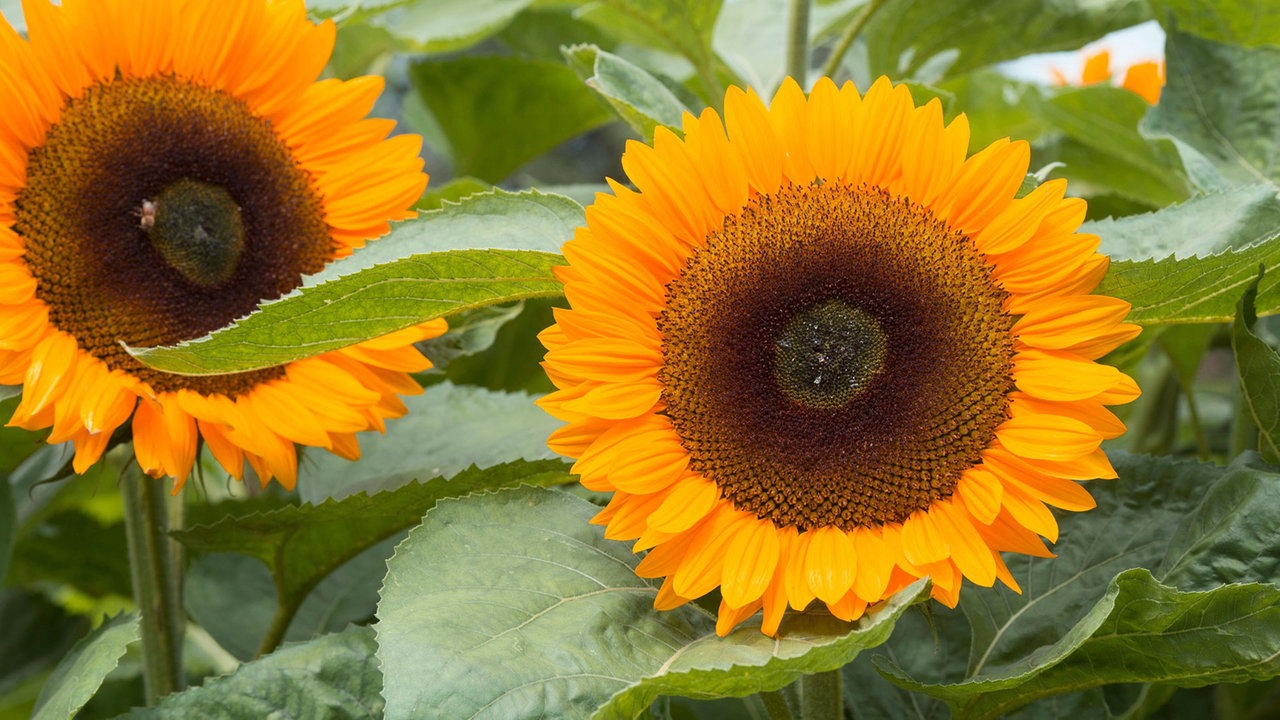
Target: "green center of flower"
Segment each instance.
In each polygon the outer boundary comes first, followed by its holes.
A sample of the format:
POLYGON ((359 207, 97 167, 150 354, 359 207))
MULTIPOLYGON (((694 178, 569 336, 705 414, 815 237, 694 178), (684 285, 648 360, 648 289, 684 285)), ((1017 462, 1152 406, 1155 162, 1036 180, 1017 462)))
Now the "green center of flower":
POLYGON ((842 407, 858 395, 882 369, 886 353, 886 336, 878 321, 868 313, 839 299, 831 299, 799 312, 785 324, 774 343, 774 375, 780 389, 792 400, 814 408, 832 409, 842 407))
POLYGON ((190 281, 204 287, 212 287, 227 281, 233 273, 244 247, 244 230, 239 207, 225 189, 201 182, 184 178, 165 188, 154 201, 144 201, 140 224, 164 259, 190 281))
POLYGON ((679 277, 667 284, 667 303, 657 322, 663 338, 662 395, 665 413, 689 454, 690 467, 716 483, 736 508, 799 530, 833 526, 846 530, 898 522, 952 494, 963 471, 977 464, 1007 416, 1014 353, 1013 319, 1002 310, 1007 294, 992 277, 992 267, 970 239, 909 200, 879 189, 830 183, 789 186, 758 197, 722 224, 688 259, 679 277))
POLYGON ((188 390, 237 396, 272 378, 283 376, 283 368, 201 377, 163 373, 144 366, 126 353, 121 344, 140 347, 174 344, 210 333, 252 312, 262 301, 277 298, 296 288, 304 275, 320 271, 335 252, 322 197, 271 123, 245 101, 221 91, 171 76, 105 80, 66 102, 43 142, 28 153, 25 185, 17 197, 14 228, 24 240, 26 262, 37 282, 36 297, 47 305, 52 326, 75 337, 81 350, 148 383, 157 392, 188 390))

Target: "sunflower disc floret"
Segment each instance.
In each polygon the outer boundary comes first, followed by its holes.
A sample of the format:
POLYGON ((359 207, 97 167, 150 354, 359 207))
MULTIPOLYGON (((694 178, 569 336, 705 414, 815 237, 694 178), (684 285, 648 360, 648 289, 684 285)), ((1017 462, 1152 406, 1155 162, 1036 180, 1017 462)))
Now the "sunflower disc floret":
POLYGON ((763 632, 776 635, 784 612, 818 602, 847 621, 924 575, 931 577, 933 597, 954 607, 963 581, 1019 588, 999 553, 1049 554, 1041 538, 1057 541, 1057 523, 1047 506, 1081 512, 1095 503, 1078 481, 1116 476, 1099 444, 1125 430, 1107 407, 1138 396, 1133 380, 1096 359, 1137 334, 1122 300, 1091 294, 1108 267, 1096 236, 1078 233, 1086 204, 1065 196, 1065 181, 1052 180, 1017 198, 1030 159, 1026 143, 1001 140, 969 157, 969 130, 964 115, 945 125, 938 100, 916 108, 907 89, 881 78, 865 94, 823 78, 808 97, 789 79, 768 105, 751 91, 728 90, 723 120, 712 110, 683 118, 683 138, 659 128, 652 146, 631 142, 622 161, 635 190, 616 183, 587 210, 587 222, 563 248, 569 266, 558 269, 570 305, 541 336, 548 351, 543 365, 558 389, 539 403, 567 424, 550 438, 551 448, 574 459, 584 486, 614 495, 596 519, 609 539, 634 540, 642 577, 664 578, 654 606, 669 609, 720 588, 720 634, 761 610, 763 632))

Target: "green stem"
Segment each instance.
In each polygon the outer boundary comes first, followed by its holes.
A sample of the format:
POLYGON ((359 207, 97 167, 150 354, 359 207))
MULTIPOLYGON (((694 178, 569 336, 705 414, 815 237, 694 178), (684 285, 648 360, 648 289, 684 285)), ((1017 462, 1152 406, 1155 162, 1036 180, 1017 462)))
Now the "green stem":
POLYGON ((884 4, 886 0, 867 0, 867 2, 842 35, 823 69, 823 75, 835 79, 843 58, 857 37, 865 27, 876 11, 884 4))
POLYGON ((1258 430, 1255 422, 1247 406, 1247 401, 1243 396, 1243 392, 1238 381, 1234 384, 1233 395, 1233 401, 1234 411, 1231 428, 1230 449, 1229 459, 1233 459, 1248 450, 1256 450, 1258 445, 1258 430))
POLYGON ((143 475, 134 465, 122 472, 122 491, 128 551, 134 599, 140 614, 140 631, 142 643, 144 684, 147 704, 152 707, 162 697, 185 687, 182 659, 182 645, 185 629, 185 616, 182 603, 181 549, 168 535, 169 528, 181 527, 183 517, 180 500, 171 501, 164 489, 166 483, 143 475))
MULTIPOLYGON (((282 643, 288 628, 300 607, 300 602, 290 602, 278 601, 277 609, 267 630, 260 644, 255 657, 262 657, 272 652, 282 643)), ((279 597, 284 598, 283 589, 277 585, 277 593, 279 597)))
POLYGON ((843 700, 841 686, 841 670, 834 670, 802 677, 800 681, 801 695, 801 720, 840 720, 843 716, 843 700))
POLYGON ((786 72, 803 88, 807 87, 807 73, 808 69, 810 0, 790 0, 786 55, 786 72))
POLYGON ((768 714, 770 720, 793 720, 794 718, 791 708, 783 692, 779 691, 774 691, 770 692, 760 692, 759 696, 768 714))

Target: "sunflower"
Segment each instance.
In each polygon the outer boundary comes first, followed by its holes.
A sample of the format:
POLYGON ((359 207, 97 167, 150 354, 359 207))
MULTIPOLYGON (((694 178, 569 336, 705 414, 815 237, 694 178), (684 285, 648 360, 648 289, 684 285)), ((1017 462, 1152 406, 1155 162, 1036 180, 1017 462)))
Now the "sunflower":
MULTIPOLYGON (((1154 105, 1158 102, 1165 80, 1165 65, 1163 61, 1144 61, 1128 66, 1120 83, 1121 87, 1141 96, 1148 104, 1154 105)), ((1109 50, 1104 49, 1086 56, 1080 82, 1074 84, 1059 70, 1051 68, 1051 74, 1056 84, 1062 86, 1076 84, 1085 86, 1111 82, 1112 76, 1109 50)))
POLYGON ((37 0, 24 3, 29 42, 0 21, 0 210, 0 382, 24 387, 10 424, 34 430, 50 428, 49 443, 74 442, 74 470, 87 470, 128 423, 137 460, 148 475, 175 477, 175 492, 189 474, 201 442, 231 475, 241 478, 246 460, 264 484, 272 477, 291 489, 297 476, 297 444, 323 447, 346 458, 359 457, 356 434, 406 412, 398 395, 421 392, 408 373, 429 367, 412 343, 444 331, 438 321, 317 357, 253 372, 195 377, 163 373, 143 366, 122 347, 168 345, 208 334, 297 287, 303 277, 388 230, 388 220, 406 218, 427 183, 416 136, 391 137, 391 121, 363 119, 382 88, 378 78, 315 81, 333 48, 334 24, 308 22, 302 0, 64 0, 59 7, 37 0))
POLYGON ((635 541, 640 576, 664 578, 654 606, 669 609, 720 588, 719 634, 763 608, 762 630, 773 636, 786 608, 804 609, 816 600, 846 621, 920 577, 931 576, 933 597, 954 607, 963 580, 1018 588, 999 552, 1049 556, 1040 536, 1056 541, 1058 528, 1048 505, 1079 512, 1095 505, 1076 480, 1116 477, 1099 444, 1125 428, 1104 406, 1131 401, 1140 391, 1128 376, 1094 360, 1140 332, 1124 322, 1129 304, 1090 293, 1109 266, 1096 236, 1075 232, 1086 214, 1083 200, 1065 197, 1065 182, 1054 179, 1017 198, 1030 161, 1026 143, 1001 140, 968 158, 969 129, 963 114, 945 127, 938 100, 916 107, 908 90, 881 77, 865 94, 823 78, 808 97, 789 79, 767 107, 752 91, 728 90, 724 123, 711 109, 683 119, 683 139, 660 128, 651 147, 632 142, 622 164, 636 191, 616 183, 587 210, 587 222, 562 249, 569 266, 558 269, 570 305, 543 334, 546 371, 558 389, 539 402, 566 424, 548 440, 554 450, 574 459, 584 487, 614 494, 593 522, 606 525, 606 538, 635 541))

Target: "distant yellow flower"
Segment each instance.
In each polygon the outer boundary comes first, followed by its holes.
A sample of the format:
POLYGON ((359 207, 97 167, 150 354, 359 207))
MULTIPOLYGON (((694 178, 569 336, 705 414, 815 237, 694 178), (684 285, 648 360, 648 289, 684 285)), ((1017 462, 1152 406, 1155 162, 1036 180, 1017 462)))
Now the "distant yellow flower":
MULTIPOLYGON (((1153 105, 1158 102, 1165 80, 1165 63, 1161 61, 1145 61, 1128 66, 1120 86, 1139 95, 1149 104, 1153 105)), ((1104 49, 1086 57, 1080 83, 1073 83, 1057 69, 1050 70, 1057 85, 1080 85, 1085 86, 1110 82, 1112 78, 1110 63, 1110 52, 1104 49)))
POLYGON ((360 455, 355 434, 406 412, 397 395, 421 391, 407 373, 429 366, 411 343, 443 331, 440 321, 286 366, 239 374, 192 377, 155 372, 132 359, 121 346, 171 345, 216 330, 300 285, 301 278, 386 231, 389 220, 407 217, 426 184, 415 136, 387 138, 392 122, 362 119, 382 89, 379 78, 316 81, 334 45, 334 26, 308 22, 302 0, 64 0, 60 7, 39 0, 24 3, 30 42, 0 22, 0 279, 0 382, 23 385, 23 395, 10 424, 32 429, 52 428, 48 442, 74 441, 77 472, 96 462, 117 430, 129 424, 139 466, 154 476, 188 477, 200 442, 238 479, 247 460, 264 483, 273 476, 289 488, 296 482, 297 444, 324 447, 349 459, 360 455))
POLYGON ((637 540, 642 577, 665 577, 654 605, 668 609, 721 588, 720 634, 763 608, 762 631, 774 635, 786 608, 804 609, 815 599, 846 621, 924 575, 932 577, 934 598, 955 605, 963 579, 1018 588, 999 551, 1049 555, 1038 535, 1057 540, 1057 525, 1046 505, 1085 511, 1095 502, 1075 480, 1115 476, 1099 444, 1125 428, 1104 406, 1133 400, 1140 391, 1129 377, 1094 360, 1137 334, 1122 300, 1089 294, 1109 266, 1096 236, 1075 233, 1086 212, 1083 200, 1064 197, 1065 181, 1053 180, 1015 200, 1030 160, 1026 143, 1001 140, 968 158, 969 128, 963 115, 946 127, 937 100, 916 108, 907 89, 880 78, 865 95, 822 79, 808 98, 788 80, 767 107, 753 92, 731 88, 725 99, 725 123, 711 110, 684 119, 684 139, 660 128, 651 147, 631 142, 622 163, 637 191, 612 183, 614 195, 599 195, 564 254, 570 265, 559 270, 570 306, 541 337, 548 350, 544 366, 558 388, 540 404, 568 424, 549 439, 552 449, 574 458, 585 487, 614 494, 595 522, 606 525, 606 538, 637 540))

